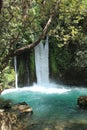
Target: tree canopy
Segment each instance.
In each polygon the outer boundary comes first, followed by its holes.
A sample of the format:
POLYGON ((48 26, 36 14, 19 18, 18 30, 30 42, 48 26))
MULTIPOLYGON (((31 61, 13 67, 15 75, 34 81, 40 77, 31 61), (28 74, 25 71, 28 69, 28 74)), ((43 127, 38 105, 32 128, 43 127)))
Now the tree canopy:
POLYGON ((36 0, 14 0, 16 1, 9 0, 3 1, 3 5, 1 0, 0 1, 0 11, 1 9, 0 18, 0 67, 0 73, 8 65, 12 57, 16 55, 19 55, 25 51, 27 51, 32 48, 33 48, 38 44, 39 44, 42 39, 47 35, 49 35, 55 37, 57 41, 58 47, 62 47, 68 44, 87 44, 87 22, 86 24, 87 16, 87 1, 85 0, 36 0))
POLYGON ((29 0, 25 1, 26 0, 11 2, 13 1, 9 0, 5 2, 3 2, 3 7, 2 12, 0 16, 0 23, 1 27, 0 32, 0 39, 1 44, 0 51, 0 61, 1 65, 0 66, 0 70, 2 70, 7 65, 9 60, 12 56, 17 55, 22 52, 28 50, 33 47, 37 45, 40 41, 40 40, 44 38, 47 33, 48 29, 49 26, 53 18, 57 11, 60 0, 56 1, 57 0, 49 1, 45 2, 47 1, 36 0, 38 1, 32 0, 34 1, 29 0))

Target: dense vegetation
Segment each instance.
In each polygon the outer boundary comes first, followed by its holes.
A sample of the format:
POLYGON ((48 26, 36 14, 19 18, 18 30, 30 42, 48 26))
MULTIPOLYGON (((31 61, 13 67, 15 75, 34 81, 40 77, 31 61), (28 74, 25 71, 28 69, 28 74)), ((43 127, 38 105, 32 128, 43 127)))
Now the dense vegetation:
POLYGON ((12 62, 13 56, 22 54, 23 52, 28 51, 38 44, 42 38, 43 40, 46 35, 50 35, 50 41, 53 45, 53 46, 57 45, 56 49, 53 51, 55 52, 52 58, 53 62, 51 68, 53 68, 56 74, 64 80, 73 80, 72 82, 76 84, 81 80, 81 84, 87 84, 87 78, 86 80, 87 70, 87 22, 86 24, 87 18, 87 4, 86 0, 46 0, 19 0, 15 0, 14 2, 11 0, 6 0, 3 4, 1 11, 0 18, 0 71, 0 82, 2 86, 6 85, 10 82, 14 81, 14 74, 12 66, 12 62), (57 61, 55 64, 54 60, 54 57, 56 57, 57 61), (57 64, 57 67, 54 65, 57 64))

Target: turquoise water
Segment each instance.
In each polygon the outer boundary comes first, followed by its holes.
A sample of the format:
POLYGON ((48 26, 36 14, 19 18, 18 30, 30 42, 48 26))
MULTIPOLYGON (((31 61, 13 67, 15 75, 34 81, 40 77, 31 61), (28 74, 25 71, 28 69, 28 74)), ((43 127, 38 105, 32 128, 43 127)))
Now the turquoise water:
MULTIPOLYGON (((52 123, 53 123, 52 125, 53 126, 46 130, 71 130, 70 124, 74 123, 81 124, 83 125, 82 129, 81 126, 79 125, 74 127, 78 127, 75 129, 73 126, 72 130, 80 130, 80 127, 81 129, 82 130, 87 130, 87 126, 83 126, 87 124, 87 112, 86 110, 82 110, 78 108, 77 103, 77 98, 81 95, 87 95, 87 89, 85 88, 69 87, 65 87, 56 85, 56 87, 51 85, 51 87, 47 88, 47 86, 45 87, 40 86, 36 86, 28 88, 24 88, 15 90, 7 91, 1 95, 3 97, 7 99, 10 99, 14 101, 14 103, 22 102, 24 101, 30 105, 33 109, 34 112, 32 116, 32 120, 38 122, 40 122, 39 121, 44 123, 45 121, 45 127, 47 123, 47 122, 52 123), (55 124, 55 129, 53 129, 54 123, 55 124), (67 129, 65 129, 65 125, 67 125, 67 129), (59 126, 61 127, 58 127, 59 126)), ((35 128, 31 128, 31 130, 32 130, 35 128)), ((46 128, 42 129, 45 130, 46 128)), ((38 128, 37 128, 38 130, 40 129, 38 128)))

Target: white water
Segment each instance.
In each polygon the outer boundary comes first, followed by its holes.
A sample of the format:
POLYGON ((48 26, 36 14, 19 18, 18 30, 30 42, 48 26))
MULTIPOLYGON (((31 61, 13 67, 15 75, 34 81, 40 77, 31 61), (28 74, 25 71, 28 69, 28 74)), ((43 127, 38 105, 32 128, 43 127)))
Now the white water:
POLYGON ((16 103, 25 102, 30 105, 33 109, 34 113, 32 117, 30 119, 32 120, 29 120, 29 126, 30 130, 43 130, 48 129, 53 130, 55 129, 53 128, 58 128, 54 130, 65 130, 65 129, 70 130, 87 130, 87 111, 79 109, 77 105, 77 98, 81 95, 87 95, 87 89, 85 88, 80 88, 72 87, 72 88, 65 86, 55 84, 49 84, 45 86, 42 86, 34 84, 33 87, 27 87, 15 89, 6 90, 3 92, 2 93, 1 97, 9 100, 10 98, 16 105, 16 103), (30 125, 33 122, 34 125, 30 125), (50 85, 50 87, 48 86, 50 85), (31 126, 33 127, 30 127, 31 126))
POLYGON ((49 60, 48 62, 49 58, 49 52, 48 41, 48 37, 47 35, 45 46, 42 42, 41 40, 40 44, 35 47, 35 57, 36 71, 37 80, 37 84, 48 83, 49 83, 49 60))
MULTIPOLYGON (((35 47, 35 61, 36 71, 37 83, 38 85, 45 84, 49 83, 49 54, 48 39, 48 35, 47 37, 44 45, 41 40, 40 44, 35 47)), ((16 75, 15 78, 15 88, 18 88, 18 77, 17 62, 17 58, 15 55, 14 60, 14 66, 16 75)), ((27 64, 28 60, 26 63, 26 67, 25 70, 26 68, 27 78, 27 84, 29 87, 29 81, 30 83, 29 78, 29 70, 27 64)))
POLYGON ((14 89, 16 88, 8 89, 5 90, 1 93, 2 95, 7 93, 14 92, 19 91, 17 92, 24 91, 22 92, 26 91, 29 92, 27 91, 36 92, 48 94, 54 94, 52 93, 59 94, 63 94, 68 92, 72 90, 73 89, 67 88, 63 87, 65 86, 59 85, 59 86, 55 84, 46 84, 45 86, 34 84, 35 85, 28 87, 30 86, 21 88, 14 89), (50 86, 50 87, 49 88, 49 86, 50 86), (58 87, 59 87, 59 88, 58 89, 58 87))
MULTIPOLYGON (((48 42, 48 38, 47 36, 45 46, 42 42, 41 40, 41 43, 37 46, 35 48, 35 56, 36 72, 37 80, 37 84, 35 84, 32 86, 25 87, 21 88, 18 88, 18 80, 17 65, 17 59, 18 58, 14 57, 14 63, 16 76, 15 83, 16 89, 14 88, 6 90, 5 90, 1 93, 4 94, 11 92, 20 91, 28 91, 37 92, 50 94, 55 93, 61 94, 66 93, 69 91, 71 91, 71 89, 69 88, 67 88, 61 85, 50 83, 49 82, 49 51, 48 42)), ((27 66, 25 67, 28 69, 27 66)), ((26 72, 29 73, 28 71, 26 72)), ((29 78, 27 79, 29 80, 29 78)), ((29 83, 29 81, 27 82, 29 83)), ((29 77, 29 74, 28 75, 29 77)))
POLYGON ((14 60, 14 66, 16 75, 15 78, 15 87, 18 88, 18 78, 17 65, 17 57, 15 55, 14 60))
MULTIPOLYGON (((43 129, 43 127, 44 126, 45 126, 44 130, 47 129, 52 128, 50 129, 56 128, 54 129, 58 128, 58 130, 62 130, 63 128, 68 130, 72 129, 73 130, 84 130, 82 129, 86 130, 87 127, 85 126, 87 121, 87 112, 82 110, 80 111, 77 107, 77 100, 78 96, 87 94, 87 90, 86 88, 82 88, 72 87, 72 88, 62 85, 49 83, 49 71, 48 67, 49 67, 48 59, 45 58, 48 58, 48 46, 47 43, 44 47, 41 42, 40 47, 37 47, 36 51, 37 53, 35 58, 37 58, 36 60, 38 61, 37 66, 36 75, 37 73, 37 80, 39 84, 33 84, 35 85, 22 88, 18 88, 18 84, 17 67, 17 61, 15 56, 14 60, 16 76, 16 88, 18 89, 13 88, 13 89, 4 90, 1 94, 5 97, 9 99, 12 99, 18 102, 19 101, 25 101, 29 104, 31 104, 31 105, 34 110, 34 119, 36 126, 34 125, 32 125, 32 129, 34 127, 35 129, 43 129), (43 48, 46 48, 47 50, 47 52, 45 49, 43 52, 43 48), (43 57, 42 55, 45 51, 45 55, 43 57), (67 123, 66 125, 64 121, 64 119, 67 123), (37 124, 40 124, 40 120, 41 122, 41 125, 38 125, 37 124), (53 126, 50 124, 53 122, 53 126), (42 120, 43 122, 44 125, 43 125, 42 124, 42 120), (60 124, 60 121, 61 122, 63 123, 60 124), (37 121, 39 122, 36 123, 36 121, 37 121), (54 126, 55 123, 55 127, 52 127, 54 126), (11 93, 14 92, 16 93, 11 93), (8 95, 3 95, 6 94, 8 95), (49 122, 44 122, 47 121, 49 122), (48 128, 47 126, 48 123, 48 128), (39 55, 38 53, 39 51, 39 55), (39 60, 38 58, 39 56, 39 60), (58 125, 57 123, 58 121, 58 125), (75 126, 74 124, 75 122, 75 126), (39 126, 39 128, 37 127, 39 126), (46 47, 47 46, 47 49, 46 47), (36 120, 35 119, 36 117, 36 120), (60 126, 61 125, 61 128, 60 126)), ((48 37, 46 42, 48 43, 48 37)))

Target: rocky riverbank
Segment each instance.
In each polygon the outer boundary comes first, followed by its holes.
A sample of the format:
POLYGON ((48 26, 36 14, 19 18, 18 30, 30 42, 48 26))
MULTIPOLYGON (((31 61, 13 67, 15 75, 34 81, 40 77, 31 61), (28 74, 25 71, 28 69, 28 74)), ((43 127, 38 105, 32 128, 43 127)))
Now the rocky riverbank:
POLYGON ((28 124, 27 119, 29 122, 30 117, 32 116, 33 112, 32 108, 26 103, 24 102, 17 104, 14 105, 11 101, 6 101, 2 99, 0 99, 0 130, 26 130, 28 124))

